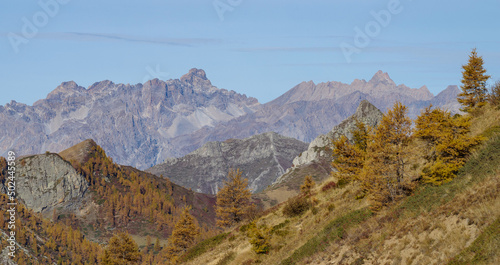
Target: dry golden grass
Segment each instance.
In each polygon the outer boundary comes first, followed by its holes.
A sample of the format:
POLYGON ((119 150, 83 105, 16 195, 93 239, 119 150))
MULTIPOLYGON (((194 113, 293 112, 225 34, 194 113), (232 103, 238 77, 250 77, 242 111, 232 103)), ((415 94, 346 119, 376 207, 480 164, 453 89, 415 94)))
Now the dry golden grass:
MULTIPOLYGON (((361 225, 347 226, 340 239, 330 240, 322 252, 315 249, 302 256, 300 261, 292 264, 446 264, 465 249, 473 245, 482 234, 484 230, 500 218, 500 172, 497 165, 500 160, 495 146, 478 150, 470 160, 459 177, 451 182, 438 187, 424 185, 417 189, 413 195, 397 203, 393 203, 365 221, 361 225)), ((186 264, 215 264, 228 253, 235 252, 235 258, 228 264, 280 264, 304 246, 314 241, 329 224, 343 216, 348 216, 355 211, 369 206, 368 198, 356 199, 361 190, 360 184, 354 183, 321 192, 322 183, 318 183, 313 195, 317 201, 313 209, 300 216, 289 218, 282 215, 282 205, 257 220, 257 226, 280 227, 277 232, 272 234, 271 242, 272 248, 269 255, 257 255, 252 250, 245 233, 237 229, 233 229, 234 241, 225 240, 217 247, 186 264)), ((472 121, 472 134, 489 136, 494 141, 497 125, 500 133, 500 111, 486 106, 481 115, 477 115, 472 121)), ((411 179, 416 179, 420 174, 424 162, 418 152, 413 152, 411 156, 408 174, 411 179)), ((422 143, 414 142, 411 149, 418 150, 425 148, 422 143)), ((499 253, 489 261, 500 260, 499 253)), ((330 178, 324 182, 334 180, 330 178)), ((489 142, 484 144, 488 147, 489 142)))
POLYGON ((472 118, 471 134, 475 136, 481 134, 491 128, 494 128, 500 126, 500 109, 487 105, 480 110, 481 115, 473 115, 477 117, 472 118))

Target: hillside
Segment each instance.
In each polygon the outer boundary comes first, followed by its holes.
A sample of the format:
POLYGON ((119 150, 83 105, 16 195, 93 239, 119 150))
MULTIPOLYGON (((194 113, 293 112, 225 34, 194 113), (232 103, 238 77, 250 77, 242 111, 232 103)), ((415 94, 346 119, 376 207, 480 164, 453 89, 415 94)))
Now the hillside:
POLYGON ((228 173, 229 169, 239 169, 243 172, 243 176, 248 179, 251 192, 259 192, 270 185, 292 165, 292 160, 299 154, 306 149, 307 144, 295 139, 282 136, 273 132, 269 132, 244 139, 230 139, 223 142, 209 142, 200 148, 181 158, 169 159, 165 162, 146 170, 158 176, 167 177, 176 183, 199 192, 210 194, 216 194, 219 188, 222 187, 228 173))
MULTIPOLYGON (((76 264, 86 261, 95 264, 103 246, 94 243, 105 243, 116 231, 125 231, 131 234, 135 241, 143 248, 147 242, 147 238, 157 239, 164 245, 185 206, 191 206, 190 213, 194 216, 201 229, 200 240, 214 234, 215 216, 214 208, 215 200, 214 196, 194 192, 173 183, 167 179, 158 177, 131 167, 115 164, 93 140, 87 140, 58 154, 48 153, 19 158, 16 175, 19 222, 16 239, 19 244, 18 259, 21 265, 30 260, 36 264, 49 264, 58 260, 67 261, 73 259, 77 260, 76 264)), ((7 206, 5 202, 1 208, 0 229, 2 241, 2 249, 5 249, 8 230, 7 206)), ((0 158, 0 181, 3 193, 7 190, 7 164, 4 158, 0 158)), ((7 201, 5 194, 0 194, 0 200, 7 201)))
MULTIPOLYGON (((498 264, 500 260, 500 232, 499 228, 500 216, 500 171, 497 165, 500 163, 500 110, 488 106, 472 118, 472 135, 481 135, 488 138, 467 160, 455 179, 443 185, 421 184, 408 196, 376 212, 370 211, 370 202, 367 197, 361 198, 357 197, 362 188, 357 182, 335 187, 327 184, 335 179, 329 179, 315 188, 312 208, 296 216, 286 216, 282 210, 288 203, 278 205, 266 211, 255 221, 255 225, 270 242, 269 254, 256 254, 249 243, 248 230, 253 229, 251 224, 245 223, 197 246, 184 257, 185 264, 365 264, 498 264)), ((420 166, 416 165, 410 174, 418 175, 420 166)))
POLYGON ((291 197, 297 195, 300 191, 300 186, 304 178, 308 175, 312 176, 315 181, 322 182, 331 176, 332 168, 331 164, 332 160, 332 141, 337 139, 342 135, 346 135, 352 142, 353 136, 351 132, 355 127, 356 121, 360 121, 369 126, 375 127, 382 118, 383 113, 367 100, 363 100, 358 106, 355 113, 343 121, 326 134, 320 135, 311 142, 306 150, 293 159, 293 164, 287 171, 278 178, 267 188, 262 192, 255 195, 264 202, 264 207, 269 207, 287 200, 291 197))

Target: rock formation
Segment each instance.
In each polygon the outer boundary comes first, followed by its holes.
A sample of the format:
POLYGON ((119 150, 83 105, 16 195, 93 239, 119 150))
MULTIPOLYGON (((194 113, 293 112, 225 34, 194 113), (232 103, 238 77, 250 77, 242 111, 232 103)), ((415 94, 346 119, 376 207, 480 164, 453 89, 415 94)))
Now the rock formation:
POLYGON ((27 207, 31 208, 36 212, 40 212, 57 207, 69 208, 72 206, 77 206, 79 201, 83 198, 88 187, 88 182, 68 162, 64 160, 57 154, 47 153, 23 158, 19 161, 16 174, 16 191, 17 197, 23 201, 27 207))
POLYGON ((292 159, 306 149, 307 144, 295 139, 282 136, 272 132, 268 132, 250 137, 242 140, 238 139, 231 139, 221 142, 208 142, 200 148, 181 158, 168 159, 163 163, 146 170, 157 175, 167 177, 177 184, 203 193, 216 194, 227 175, 230 168, 239 169, 243 172, 243 176, 248 179, 250 189, 254 192, 259 192, 272 183, 292 165, 292 159))

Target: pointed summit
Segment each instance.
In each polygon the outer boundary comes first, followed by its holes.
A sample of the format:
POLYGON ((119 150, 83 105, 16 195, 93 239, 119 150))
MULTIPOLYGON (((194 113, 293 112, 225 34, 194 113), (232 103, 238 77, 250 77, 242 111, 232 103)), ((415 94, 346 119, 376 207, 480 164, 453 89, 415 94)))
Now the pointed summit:
POLYGON ((392 79, 389 76, 387 72, 382 72, 384 71, 379 70, 372 78, 369 82, 375 84, 382 83, 386 85, 396 85, 392 79))
POLYGON ((203 87, 207 86, 211 87, 211 82, 207 79, 205 71, 201 69, 193 68, 191 69, 190 69, 188 73, 182 76, 180 79, 183 82, 189 83, 195 86, 203 87))
POLYGON ((60 99, 65 98, 74 94, 85 92, 85 88, 80 86, 73 81, 68 81, 70 82, 63 82, 55 89, 47 95, 47 99, 60 99))
POLYGON ((376 113, 378 115, 383 113, 380 110, 367 100, 362 100, 358 106, 353 116, 357 118, 362 118, 367 116, 372 113, 376 113))
POLYGON ((180 80, 184 82, 191 82, 196 79, 207 80, 206 74, 204 70, 195 68, 193 68, 189 70, 189 72, 181 77, 180 80))

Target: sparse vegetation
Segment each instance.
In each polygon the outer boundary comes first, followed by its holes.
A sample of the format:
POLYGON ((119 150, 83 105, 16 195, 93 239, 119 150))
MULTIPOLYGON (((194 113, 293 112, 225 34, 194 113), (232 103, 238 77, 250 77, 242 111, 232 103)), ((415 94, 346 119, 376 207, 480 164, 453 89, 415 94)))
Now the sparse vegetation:
POLYGON ((282 265, 289 265, 294 264, 318 252, 325 250, 329 243, 335 240, 343 238, 347 229, 364 221, 372 215, 371 211, 367 209, 361 209, 349 213, 332 221, 324 227, 322 231, 321 231, 299 248, 293 252, 291 256, 281 262, 282 265))
POLYGON ((183 261, 188 261, 193 259, 211 250, 221 243, 226 239, 229 234, 229 232, 225 232, 227 233, 222 233, 215 236, 202 241, 191 248, 182 256, 180 260, 183 261))

